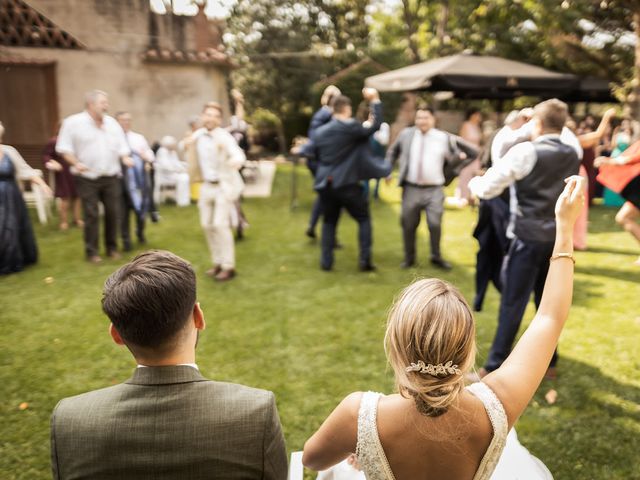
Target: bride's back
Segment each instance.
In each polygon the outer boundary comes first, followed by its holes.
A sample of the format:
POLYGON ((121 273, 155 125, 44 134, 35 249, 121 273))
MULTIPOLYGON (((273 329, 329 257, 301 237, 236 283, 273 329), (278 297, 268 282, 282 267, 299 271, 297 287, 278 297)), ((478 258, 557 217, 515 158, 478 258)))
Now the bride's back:
POLYGON ((378 435, 391 469, 397 480, 448 478, 449 479, 472 480, 491 441, 493 433, 492 427, 482 402, 467 391, 462 391, 456 405, 449 408, 448 412, 436 417, 428 417, 417 411, 414 401, 397 395, 382 396, 378 403, 377 427, 378 435))

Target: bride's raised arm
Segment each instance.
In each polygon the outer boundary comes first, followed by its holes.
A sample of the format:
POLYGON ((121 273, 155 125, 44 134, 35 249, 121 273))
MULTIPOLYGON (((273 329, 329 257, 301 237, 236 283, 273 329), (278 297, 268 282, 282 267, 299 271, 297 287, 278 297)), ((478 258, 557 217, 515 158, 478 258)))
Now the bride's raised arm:
POLYGON ((572 300, 574 267, 573 250, 573 230, 576 219, 584 205, 584 180, 578 176, 573 176, 565 180, 566 185, 556 204, 556 235, 555 244, 540 305, 534 318, 507 359, 501 367, 484 377, 483 382, 487 383, 500 399, 506 411, 510 429, 524 411, 542 380, 557 344, 559 337, 568 315, 572 300))

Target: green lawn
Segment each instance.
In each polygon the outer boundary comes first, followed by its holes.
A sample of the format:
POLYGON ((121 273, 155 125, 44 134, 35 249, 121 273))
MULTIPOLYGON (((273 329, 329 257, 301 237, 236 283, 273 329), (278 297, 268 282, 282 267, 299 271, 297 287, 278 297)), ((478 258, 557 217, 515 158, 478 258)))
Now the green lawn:
MULTIPOLYGON (((468 298, 472 299, 476 244, 470 234, 476 214, 472 210, 445 211, 443 253, 455 266, 449 274, 433 270, 427 261, 426 229, 421 225, 419 248, 422 265, 410 271, 399 270, 402 253, 397 189, 384 187, 384 200, 373 204, 375 273, 358 273, 355 223, 344 216, 338 234, 345 248, 337 252, 334 273, 320 272, 318 248, 303 235, 313 197, 305 167, 298 168, 299 205, 293 212, 289 208, 291 167, 279 168, 272 198, 245 200, 245 208, 252 226, 237 247, 239 277, 227 284, 216 284, 203 273, 209 266, 204 237, 198 225, 196 206, 180 209, 170 206, 162 208, 162 223, 148 225, 148 248, 168 249, 191 261, 199 276, 199 298, 209 326, 201 337, 197 360, 203 374, 213 379, 243 383, 275 391, 289 450, 298 450, 345 394, 357 390, 392 391, 392 375, 386 365, 382 345, 386 312, 398 291, 416 277, 437 275, 456 284, 468 298)), ((590 251, 577 253, 576 284, 572 314, 561 339, 557 404, 548 407, 543 397, 550 384, 544 384, 517 426, 521 442, 544 461, 557 479, 640 479, 640 269, 631 265, 640 250, 628 234, 619 230, 613 220, 615 210, 600 207, 591 210, 590 251)), ((100 309, 101 288, 105 278, 123 262, 109 261, 94 267, 83 260, 81 234, 76 228, 64 233, 51 226, 35 226, 41 255, 40 263, 21 273, 0 278, 0 398, 2 421, 0 427, 0 479, 49 479, 49 415, 59 398, 114 384, 128 378, 134 365, 128 351, 115 345, 107 334, 108 321, 100 309)), ((486 354, 495 329, 498 295, 491 289, 483 312, 477 315, 479 365, 486 354)), ((534 311, 530 307, 525 319, 528 323, 534 311)))

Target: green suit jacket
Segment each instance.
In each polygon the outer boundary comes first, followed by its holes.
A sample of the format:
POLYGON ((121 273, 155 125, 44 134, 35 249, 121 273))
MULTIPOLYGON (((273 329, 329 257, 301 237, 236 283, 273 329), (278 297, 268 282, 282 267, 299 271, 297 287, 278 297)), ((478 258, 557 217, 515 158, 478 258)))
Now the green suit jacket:
POLYGON ((122 384, 64 399, 55 407, 51 420, 51 449, 53 478, 61 479, 287 479, 286 449, 273 393, 240 385, 210 381, 190 366, 138 367, 131 378, 122 384))

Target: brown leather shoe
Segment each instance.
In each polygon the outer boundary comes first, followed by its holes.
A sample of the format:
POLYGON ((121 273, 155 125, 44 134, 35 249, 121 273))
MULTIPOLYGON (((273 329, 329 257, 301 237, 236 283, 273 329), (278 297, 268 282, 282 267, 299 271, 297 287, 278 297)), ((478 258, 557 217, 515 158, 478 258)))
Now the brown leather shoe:
POLYGON ((205 274, 206 275, 212 277, 214 277, 218 275, 222 270, 222 268, 218 265, 216 265, 206 271, 205 274))
POLYGON ((235 277, 236 273, 235 274, 235 270, 231 269, 229 270, 222 270, 214 277, 216 281, 221 282, 229 281, 230 280, 235 277))
POLYGON ((98 264, 102 262, 102 258, 98 255, 94 255, 87 258, 87 261, 94 264, 98 264))
POLYGON ((107 254, 107 255, 110 259, 114 260, 118 260, 122 258, 122 255, 118 252, 116 251, 112 251, 107 254))

